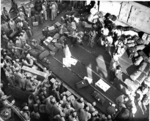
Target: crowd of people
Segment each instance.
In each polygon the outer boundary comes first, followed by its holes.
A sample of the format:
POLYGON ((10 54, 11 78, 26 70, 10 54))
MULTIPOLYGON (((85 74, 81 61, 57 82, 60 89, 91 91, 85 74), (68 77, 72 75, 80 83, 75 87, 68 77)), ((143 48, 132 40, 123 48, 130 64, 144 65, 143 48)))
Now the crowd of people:
MULTIPOLYGON (((30 39, 32 38, 32 26, 36 26, 41 23, 42 24, 44 20, 55 20, 56 16, 60 12, 59 5, 63 3, 61 1, 37 0, 31 4, 31 8, 27 10, 22 5, 20 10, 14 0, 12 0, 12 7, 10 11, 15 11, 17 17, 14 19, 11 18, 5 7, 3 9, 1 19, 2 17, 2 24, 1 28, 2 32, 1 38, 2 42, 1 55, 1 72, 2 82, 5 85, 11 85, 21 90, 31 92, 31 95, 29 97, 28 102, 23 105, 21 113, 26 120, 39 120, 39 121, 43 118, 47 117, 48 120, 65 120, 72 121, 70 120, 88 121, 86 120, 111 121, 113 116, 102 114, 96 110, 96 103, 94 102, 91 104, 85 102, 83 98, 78 98, 70 92, 70 91, 63 87, 61 82, 46 68, 41 67, 36 58, 30 55, 30 50, 35 47, 42 51, 45 49, 34 39, 30 39), (39 79, 36 75, 30 73, 22 70, 22 66, 25 66, 47 73, 48 77, 43 80, 39 79)), ((103 15, 103 13, 98 11, 98 3, 91 3, 85 6, 85 1, 71 1, 69 5, 71 9, 64 15, 61 19, 62 24, 55 26, 54 36, 52 36, 51 28, 47 27, 42 31, 44 38, 42 41, 43 45, 46 39, 51 39, 50 37, 56 40, 50 43, 47 48, 56 53, 56 49, 65 49, 66 45, 70 42, 73 47, 78 45, 84 46, 85 42, 84 39, 86 38, 87 45, 92 48, 96 45, 104 46, 106 50, 112 59, 110 65, 111 74, 110 75, 114 78, 121 74, 122 74, 121 67, 119 60, 123 54, 127 51, 129 58, 133 59, 133 64, 137 66, 146 65, 142 63, 150 63, 149 58, 149 51, 147 55, 140 54, 145 48, 149 47, 149 42, 143 40, 141 35, 131 27, 125 26, 116 25, 115 22, 118 18, 116 16, 109 13, 103 15)), ((128 109, 127 103, 129 100, 131 108, 132 113, 136 113, 136 109, 135 100, 138 100, 139 104, 143 103, 146 111, 146 105, 148 105, 150 100, 149 92, 150 92, 149 80, 150 74, 149 69, 145 78, 137 89, 137 93, 132 94, 128 92, 128 96, 124 96, 118 97, 117 102, 122 113, 118 119, 120 119, 121 115, 130 113, 128 109), (137 94, 139 97, 137 98, 137 94)), ((0 97, 4 96, 3 90, 0 90, 0 97)), ((122 118, 128 118, 128 116, 122 118)), ((48 60, 45 61, 48 63, 48 60)))

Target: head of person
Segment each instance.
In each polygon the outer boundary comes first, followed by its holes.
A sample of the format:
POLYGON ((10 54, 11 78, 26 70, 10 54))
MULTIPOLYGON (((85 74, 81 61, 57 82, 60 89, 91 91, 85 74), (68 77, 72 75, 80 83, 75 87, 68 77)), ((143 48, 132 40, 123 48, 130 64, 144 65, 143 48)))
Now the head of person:
POLYGON ((28 58, 30 58, 31 57, 29 53, 25 56, 28 58))
POLYGON ((121 66, 119 64, 116 68, 117 70, 121 70, 121 66))
POLYGON ((84 99, 82 98, 79 99, 80 102, 84 102, 84 99))
POLYGON ((77 116, 77 112, 75 111, 73 111, 72 114, 73 117, 76 117, 77 116))
POLYGON ((54 103, 55 105, 56 101, 55 97, 52 97, 51 102, 53 105, 54 103))
POLYGON ((95 106, 96 106, 96 102, 92 102, 92 105, 95 106))
POLYGON ((6 7, 3 7, 3 11, 6 11, 6 7))

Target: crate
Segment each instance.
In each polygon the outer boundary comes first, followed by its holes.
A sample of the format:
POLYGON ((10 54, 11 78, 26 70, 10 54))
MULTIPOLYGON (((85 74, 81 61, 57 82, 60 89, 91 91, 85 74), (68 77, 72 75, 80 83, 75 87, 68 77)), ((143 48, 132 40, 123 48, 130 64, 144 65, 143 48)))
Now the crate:
POLYGON ((34 23, 33 21, 33 26, 38 26, 39 24, 38 20, 37 22, 36 20, 34 23))

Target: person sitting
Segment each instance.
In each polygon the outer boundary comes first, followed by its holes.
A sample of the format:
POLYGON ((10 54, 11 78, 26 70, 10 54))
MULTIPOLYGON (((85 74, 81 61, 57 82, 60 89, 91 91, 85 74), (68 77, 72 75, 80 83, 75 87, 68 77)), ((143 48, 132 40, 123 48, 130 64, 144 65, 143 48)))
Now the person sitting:
POLYGON ((27 77, 26 80, 26 85, 25 89, 26 91, 30 91, 33 92, 35 90, 36 86, 36 82, 34 82, 34 79, 30 77, 27 77))
POLYGON ((20 110, 20 112, 23 116, 25 120, 30 121, 31 117, 30 119, 30 114, 29 107, 28 106, 24 106, 21 112, 20 110))
POLYGON ((16 68, 14 74, 15 79, 16 83, 16 87, 20 88, 21 89, 25 89, 25 80, 24 75, 20 72, 22 71, 18 69, 20 68, 16 68))
POLYGON ((35 59, 36 58, 34 58, 28 53, 26 56, 26 61, 24 58, 22 61, 24 65, 31 67, 33 66, 35 59))

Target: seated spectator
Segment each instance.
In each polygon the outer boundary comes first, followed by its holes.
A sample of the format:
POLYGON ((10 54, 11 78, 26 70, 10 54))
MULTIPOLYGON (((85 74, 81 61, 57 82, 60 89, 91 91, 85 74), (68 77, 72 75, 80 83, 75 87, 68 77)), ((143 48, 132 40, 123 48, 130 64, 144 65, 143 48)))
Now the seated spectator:
POLYGON ((33 66, 35 59, 36 58, 34 58, 28 53, 26 56, 26 60, 23 59, 22 61, 24 65, 31 67, 33 66))
POLYGON ((21 89, 25 89, 25 82, 26 82, 24 77, 20 70, 18 69, 20 68, 16 68, 14 74, 16 86, 17 87, 21 89))
POLYGON ((30 107, 27 106, 23 107, 22 111, 21 112, 21 113, 26 120, 29 121, 30 119, 30 113, 29 108, 30 107))
POLYGON ((37 84, 37 82, 34 82, 34 79, 30 77, 27 77, 25 83, 26 81, 26 85, 25 90, 27 91, 31 91, 31 92, 35 91, 37 84))

